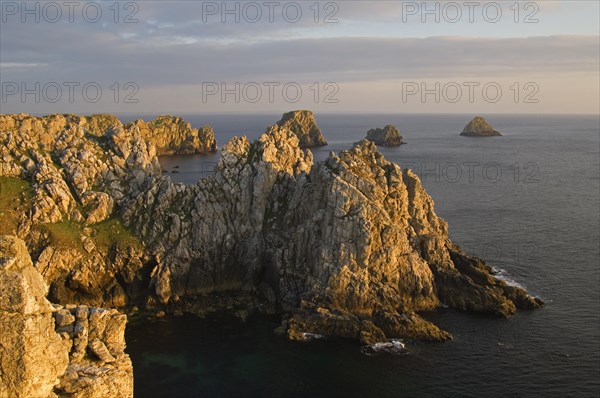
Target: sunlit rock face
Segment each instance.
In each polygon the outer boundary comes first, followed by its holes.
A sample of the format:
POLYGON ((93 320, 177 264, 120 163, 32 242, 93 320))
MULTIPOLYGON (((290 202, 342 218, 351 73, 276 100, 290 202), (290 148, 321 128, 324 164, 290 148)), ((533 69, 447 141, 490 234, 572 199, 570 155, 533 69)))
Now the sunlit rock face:
POLYGON ((435 214, 434 204, 414 173, 386 160, 372 141, 365 140, 317 164, 299 137, 296 122, 305 127, 314 123, 312 115, 301 113, 271 127, 253 143, 237 136, 225 145, 214 175, 191 185, 176 184, 162 174, 155 144, 146 138, 138 123, 125 126, 110 116, 84 118, 72 115, 41 118, 19 115, 0 117, 2 176, 17 177, 31 182, 30 209, 15 216, 15 233, 27 240, 37 266, 58 302, 117 306, 143 299, 147 305, 201 312, 221 307, 293 314, 278 331, 299 339, 307 333, 341 336, 371 342, 396 337, 443 341, 451 336, 420 317, 417 312, 444 306, 508 316, 518 308, 536 308, 543 303, 495 278, 485 262, 465 255, 448 237, 447 223, 435 214), (66 220, 81 227, 66 231, 51 226, 66 220))
POLYGON ((70 306, 66 308, 52 305, 45 297, 47 288, 42 277, 34 267, 24 242, 16 237, 3 235, 0 239, 0 349, 0 397, 41 397, 133 397, 133 374, 131 361, 125 351, 124 334, 127 317, 116 310, 70 306))
POLYGON ((217 146, 213 130, 210 126, 206 125, 199 129, 192 128, 191 124, 179 117, 166 116, 160 116, 147 123, 140 119, 127 125, 126 128, 137 128, 142 138, 152 143, 156 148, 158 155, 172 155, 199 154, 203 153, 216 152, 217 146))
POLYGON ((184 297, 226 291, 273 292, 279 308, 296 314, 284 327, 292 338, 305 333, 337 335, 372 341, 370 336, 407 337, 430 340, 446 340, 451 336, 419 317, 417 311, 437 308, 444 303, 457 308, 509 316, 517 307, 532 308, 541 304, 520 289, 509 286, 493 277, 490 269, 482 261, 467 256, 449 240, 446 222, 435 215, 433 202, 415 174, 385 160, 372 142, 365 140, 321 163, 313 164, 310 152, 301 149, 296 135, 285 128, 275 126, 252 144, 244 138, 235 138, 223 147, 223 155, 214 176, 189 187, 174 184, 168 179, 162 179, 123 214, 127 223, 139 226, 144 241, 155 247, 159 259, 152 281, 158 301, 171 304, 184 297), (144 210, 157 209, 150 218, 144 210))
POLYGON ((302 148, 307 148, 327 145, 327 142, 321 130, 317 125, 316 121, 312 112, 305 110, 286 112, 276 124, 278 126, 290 130, 297 137, 302 148))

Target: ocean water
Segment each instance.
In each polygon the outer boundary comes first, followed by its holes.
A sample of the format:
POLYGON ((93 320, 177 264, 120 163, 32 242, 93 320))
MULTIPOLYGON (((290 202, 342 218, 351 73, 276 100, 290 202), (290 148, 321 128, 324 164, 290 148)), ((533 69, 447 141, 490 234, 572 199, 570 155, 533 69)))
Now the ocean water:
MULTIPOLYGON (((490 397, 598 397, 600 393, 600 124, 599 116, 576 116, 492 115, 486 119, 505 136, 488 138, 462 137, 458 135, 473 115, 316 115, 317 121, 331 145, 314 150, 315 160, 326 158, 330 150, 340 151, 364 137, 368 129, 395 123, 408 145, 380 149, 387 159, 417 172, 436 205, 436 213, 448 221, 451 238, 468 252, 483 258, 508 280, 521 285, 547 302, 545 308, 504 319, 445 309, 423 315, 454 335, 453 342, 435 344, 405 341, 408 353, 401 355, 379 354, 369 356, 362 353, 357 342, 338 340, 293 343, 272 335, 278 319, 253 317, 245 324, 222 317, 203 319, 188 316, 153 320, 133 319, 127 329, 128 351, 133 359, 136 397, 437 397, 441 396, 490 397)), ((235 134, 256 138, 281 115, 184 115, 193 125, 212 124, 220 146, 235 134)), ((210 174, 219 154, 205 156, 163 157, 160 162, 173 180, 189 183, 210 174)), ((124 121, 134 117, 121 116, 124 121)))

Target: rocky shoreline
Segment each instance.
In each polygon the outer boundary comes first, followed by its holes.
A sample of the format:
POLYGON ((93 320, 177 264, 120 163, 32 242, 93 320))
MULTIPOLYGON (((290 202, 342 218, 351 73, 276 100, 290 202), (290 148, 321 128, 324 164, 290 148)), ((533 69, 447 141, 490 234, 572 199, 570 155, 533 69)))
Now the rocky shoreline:
POLYGON ((317 164, 306 147, 326 143, 311 113, 301 111, 288 113, 254 142, 236 136, 224 145, 215 174, 192 185, 175 184, 160 168, 158 154, 216 151, 216 143, 209 126, 199 132, 177 117, 160 117, 150 123, 138 121, 125 125, 113 116, 52 115, 40 118, 28 115, 0 115, 0 180, 3 224, 0 233, 25 242, 34 267, 49 287, 48 299, 78 313, 68 305, 116 308, 136 306, 158 313, 206 313, 229 310, 242 320, 253 312, 283 315, 277 332, 297 341, 313 334, 351 338, 370 345, 398 337, 441 342, 452 336, 419 316, 418 312, 443 306, 510 317, 518 309, 538 308, 544 304, 523 290, 499 280, 482 260, 468 256, 448 238, 448 224, 435 214, 433 202, 414 173, 386 160, 372 141, 363 140, 317 164))

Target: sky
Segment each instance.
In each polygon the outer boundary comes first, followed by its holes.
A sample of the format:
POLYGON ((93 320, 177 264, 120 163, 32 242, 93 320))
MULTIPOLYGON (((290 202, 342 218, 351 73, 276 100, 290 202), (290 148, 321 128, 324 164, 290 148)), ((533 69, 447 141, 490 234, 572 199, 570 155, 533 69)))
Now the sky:
POLYGON ((600 2, 596 1, 308 1, 96 1, 0 1, 0 101, 1 113, 173 113, 279 113, 297 108, 326 113, 543 113, 598 114, 600 106, 600 2))

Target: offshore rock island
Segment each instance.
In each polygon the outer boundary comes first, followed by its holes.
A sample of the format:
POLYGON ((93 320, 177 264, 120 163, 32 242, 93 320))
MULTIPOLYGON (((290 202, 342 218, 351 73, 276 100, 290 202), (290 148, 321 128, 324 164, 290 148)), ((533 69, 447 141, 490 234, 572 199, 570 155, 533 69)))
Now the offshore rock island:
POLYGON ((321 130, 317 125, 313 114, 311 111, 303 110, 298 110, 285 113, 282 117, 276 124, 280 127, 287 129, 293 133, 299 140, 300 147, 305 148, 324 146, 326 146, 327 142, 321 130))
MULTIPOLYGON (((79 338, 77 323, 93 311, 86 306, 114 308, 141 306, 151 311, 188 312, 200 315, 221 310, 233 311, 241 320, 255 312, 283 315, 277 332, 299 341, 315 334, 351 338, 369 345, 397 337, 442 342, 452 336, 421 317, 417 312, 446 306, 507 317, 519 309, 536 309, 544 304, 521 288, 497 279, 485 261, 466 255, 448 236, 448 225, 434 212, 434 203, 414 173, 386 160, 372 141, 363 140, 317 164, 307 147, 326 143, 310 111, 290 112, 252 143, 245 137, 235 137, 225 144, 214 174, 191 185, 174 183, 161 170, 157 155, 167 153, 199 153, 217 150, 211 127, 196 130, 179 118, 160 117, 149 123, 139 121, 125 125, 111 115, 78 116, 74 115, 0 115, 1 238, 2 264, 23 261, 27 266, 9 269, 13 274, 24 268, 35 281, 19 296, 32 295, 41 307, 29 312, 51 325, 53 315, 56 328, 73 325, 61 339, 79 338)), ((79 375, 62 370, 83 358, 94 366, 124 359, 121 328, 125 320, 115 311, 110 313, 120 324, 110 336, 94 335, 70 350, 61 349, 62 360, 50 374, 62 379, 53 385, 55 394, 79 391, 69 383, 79 375), (77 352, 75 361, 67 359, 69 352, 77 352)), ((1 382, 10 376, 5 360, 8 334, 2 333, 1 382)), ((126 365, 117 369, 123 375, 124 396, 129 396, 126 365)), ((16 310, 3 307, 0 315, 3 326, 16 310)), ((24 284, 1 279, 3 292, 24 284)))
POLYGON ((472 121, 467 124, 460 135, 462 136, 481 137, 502 136, 502 134, 496 130, 482 117, 476 116, 472 121))
POLYGON ((396 127, 392 125, 386 125, 383 129, 381 128, 370 129, 367 133, 366 139, 372 141, 377 145, 384 146, 399 146, 405 144, 402 137, 396 127))

